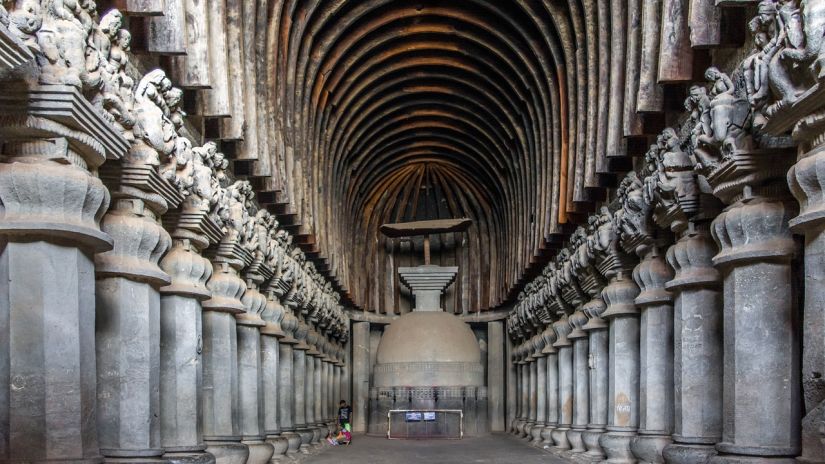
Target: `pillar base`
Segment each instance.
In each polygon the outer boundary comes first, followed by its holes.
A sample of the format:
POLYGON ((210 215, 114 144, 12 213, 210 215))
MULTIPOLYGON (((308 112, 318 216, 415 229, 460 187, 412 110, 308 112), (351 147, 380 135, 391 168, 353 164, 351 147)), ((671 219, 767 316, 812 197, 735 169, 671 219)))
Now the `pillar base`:
POLYGON ((518 428, 517 427, 518 432, 517 434, 518 436, 522 436, 526 435, 527 431, 529 428, 531 424, 529 420, 527 419, 523 419, 519 421, 518 428))
POLYGON ((604 452, 599 443, 600 437, 605 433, 604 429, 589 429, 582 432, 582 440, 586 449, 585 455, 594 459, 595 460, 599 460, 604 459, 605 456, 604 452))
POLYGON ((666 463, 671 464, 690 464, 700 462, 708 462, 710 458, 717 454, 714 445, 706 445, 674 443, 666 446, 663 451, 663 457, 666 463))
POLYGON ((756 456, 734 455, 718 455, 711 458, 708 462, 710 464, 798 464, 798 462, 795 458, 789 457, 764 457, 756 456))
POLYGON ((541 443, 542 447, 546 448, 553 447, 552 431, 556 428, 552 425, 547 425, 542 429, 541 434, 542 441, 541 443))
POLYGON ((586 450, 582 435, 585 430, 581 428, 573 428, 567 431, 567 439, 571 446, 570 453, 584 453, 586 450))
POLYGON ((229 441, 206 441, 207 447, 206 452, 214 456, 216 464, 245 464, 249 455, 249 449, 246 445, 239 442, 229 441))
POLYGON ((614 464, 636 464, 636 459, 631 451, 631 443, 637 432, 609 431, 601 436, 599 443, 608 458, 603 462, 614 464))
POLYGON ((242 443, 248 446, 249 452, 246 464, 265 464, 269 461, 273 454, 273 448, 271 444, 262 440, 243 440, 242 443))
POLYGON ((631 441, 631 450, 638 460, 639 464, 654 464, 663 462, 662 452, 665 447, 673 442, 669 435, 655 435, 639 434, 631 441))
POLYGON ((558 427, 551 433, 554 443, 555 443, 554 447, 558 450, 569 450, 571 447, 567 437, 567 433, 570 429, 567 427, 558 427))
POLYGON ((316 448, 320 448, 322 446, 321 439, 325 437, 325 433, 326 427, 322 427, 321 425, 316 425, 311 428, 313 434, 312 439, 309 443, 316 448))
POLYGON ((162 459, 170 464, 215 464, 216 460, 214 456, 207 452, 193 453, 187 453, 167 453, 162 456, 162 459))
POLYGON ((301 440, 300 445, 299 451, 305 454, 309 454, 310 448, 310 443, 313 437, 313 431, 308 428, 301 428, 296 430, 297 434, 299 435, 301 440))
POLYGON ((545 425, 540 423, 536 423, 530 430, 530 439, 531 437, 530 444, 533 446, 541 446, 542 441, 541 434, 545 426, 545 425))
POLYGON ((521 431, 520 437, 528 441, 533 439, 530 433, 530 430, 531 432, 533 426, 535 426, 535 422, 531 421, 526 421, 521 431))
POLYGON ((300 446, 302 442, 301 436, 295 432, 290 431, 286 432, 282 432, 281 436, 287 438, 288 446, 286 451, 286 455, 289 456, 293 455, 299 451, 300 446))
POLYGON ((522 437, 524 434, 524 429, 527 423, 527 421, 523 419, 520 419, 516 424, 516 429, 514 434, 518 437, 522 437))
POLYGON ((270 459, 270 463, 275 463, 279 462, 286 456, 289 444, 287 437, 282 434, 280 435, 273 435, 267 436, 266 441, 268 443, 273 447, 273 453, 270 459))
POLYGON ((104 463, 109 464, 168 464, 169 462, 165 458, 158 456, 154 456, 150 457, 131 457, 127 458, 123 457, 108 457, 104 458, 104 463))
POLYGON ((520 424, 521 420, 517 418, 515 418, 511 423, 510 427, 509 432, 514 435, 518 433, 518 427, 520 424))

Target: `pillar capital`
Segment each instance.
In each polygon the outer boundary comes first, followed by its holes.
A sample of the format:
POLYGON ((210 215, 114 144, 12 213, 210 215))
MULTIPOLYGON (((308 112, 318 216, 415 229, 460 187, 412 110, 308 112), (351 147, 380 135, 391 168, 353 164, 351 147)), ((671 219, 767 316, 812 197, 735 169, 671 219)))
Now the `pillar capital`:
POLYGON ((640 294, 640 289, 634 281, 624 276, 620 276, 611 280, 609 284, 603 289, 602 296, 607 307, 601 316, 605 319, 626 315, 635 315, 639 313, 635 303, 635 298, 640 294))
POLYGON ((712 259, 715 266, 726 266, 744 262, 777 260, 782 261, 790 260, 796 254, 796 245, 787 224, 794 215, 797 209, 790 199, 776 199, 760 196, 743 198, 729 207, 713 221, 711 228, 712 234, 721 251, 712 259))
POLYGON ((556 348, 568 347, 572 345, 568 337, 572 329, 569 322, 568 316, 565 314, 560 317, 560 319, 553 323, 553 330, 556 332, 557 338, 553 345, 556 348))
POLYGON ((608 326, 604 319, 601 317, 606 309, 606 305, 601 295, 595 297, 583 305, 582 310, 589 320, 582 326, 582 330, 589 331, 603 329, 607 329, 608 326))
POLYGON ((721 287, 721 276, 718 270, 713 267, 712 258, 717 252, 717 246, 713 241, 707 224, 701 225, 692 225, 690 229, 682 235, 680 239, 668 249, 666 256, 668 263, 675 271, 673 278, 664 285, 667 289, 673 291, 680 289, 694 287, 721 287))
POLYGON ((5 84, 0 110, 4 116, 0 122, 0 136, 4 141, 3 154, 6 161, 0 165, 0 200, 4 206, 3 216, 0 222, 0 234, 10 236, 40 237, 45 240, 72 241, 95 252, 111 249, 112 239, 100 229, 100 222, 109 205, 110 195, 100 180, 94 176, 99 166, 107 159, 118 159, 127 151, 128 143, 81 94, 77 88, 64 85, 41 85, 19 82, 5 84))
POLYGON ((635 299, 635 304, 643 308, 650 305, 663 304, 672 302, 673 296, 665 287, 665 283, 671 280, 674 274, 672 270, 665 261, 664 257, 657 252, 653 252, 647 254, 633 270, 633 276, 634 280, 639 286, 640 292, 635 299))
POLYGON ((588 322, 588 318, 583 309, 583 307, 581 307, 569 317, 569 322, 572 327, 572 329, 568 336, 569 339, 574 340, 579 339, 583 339, 588 337, 587 333, 583 329, 584 325, 588 322))

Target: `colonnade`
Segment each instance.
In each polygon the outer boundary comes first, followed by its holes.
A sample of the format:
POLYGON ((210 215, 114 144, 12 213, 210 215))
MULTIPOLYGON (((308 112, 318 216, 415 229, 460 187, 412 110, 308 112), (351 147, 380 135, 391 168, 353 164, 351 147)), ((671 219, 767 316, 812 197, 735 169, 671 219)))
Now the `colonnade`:
POLYGON ((344 382, 344 345, 348 339, 348 322, 337 294, 271 213, 256 204, 250 180, 233 180, 228 161, 214 141, 194 146, 183 109, 183 94, 159 68, 140 75, 129 58, 130 35, 118 10, 111 10, 98 19, 93 2, 52 2, 1 12, 0 46, 16 51, 20 61, 6 60, 0 109, 0 205, 0 294, 3 302, 0 314, 0 382, 10 386, 0 390, 0 461, 122 462, 265 463, 299 451, 308 453, 332 427, 344 382))
POLYGON ((818 161, 822 154, 822 112, 825 102, 821 92, 821 7, 809 3, 762 1, 750 26, 754 32, 755 50, 735 68, 733 78, 713 67, 705 75, 710 85, 692 85, 684 107, 689 111, 678 127, 663 129, 639 166, 622 179, 614 198, 577 230, 542 275, 527 285, 508 321, 518 381, 517 414, 510 431, 577 460, 618 463, 825 462, 822 428, 823 392, 817 373, 823 368, 821 285, 820 211, 824 206, 818 161), (809 39, 808 54, 802 53, 790 35, 809 39), (537 386, 532 379, 545 368, 546 386, 537 386))

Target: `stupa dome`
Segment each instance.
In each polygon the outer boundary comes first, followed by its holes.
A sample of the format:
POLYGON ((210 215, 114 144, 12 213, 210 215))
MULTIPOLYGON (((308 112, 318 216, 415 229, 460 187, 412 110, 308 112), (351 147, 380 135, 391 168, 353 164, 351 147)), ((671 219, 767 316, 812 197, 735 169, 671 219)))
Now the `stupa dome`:
POLYGON ((412 386, 483 386, 483 370, 480 360, 480 349, 476 338, 470 327, 455 315, 439 311, 415 311, 404 315, 394 321, 385 329, 378 348, 374 379, 375 387, 412 386))

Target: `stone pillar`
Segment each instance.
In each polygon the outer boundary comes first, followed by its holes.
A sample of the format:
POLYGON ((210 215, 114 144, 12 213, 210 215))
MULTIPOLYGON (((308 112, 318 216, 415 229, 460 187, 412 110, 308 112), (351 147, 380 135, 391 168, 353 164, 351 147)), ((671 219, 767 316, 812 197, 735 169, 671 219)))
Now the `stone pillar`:
POLYGON ((547 360, 545 355, 542 355, 536 359, 537 371, 537 385, 536 394, 537 402, 536 410, 537 408, 536 422, 531 432, 533 445, 537 446, 541 445, 542 439, 541 434, 547 424, 547 406, 546 402, 547 398, 547 360))
MULTIPOLYGON (((817 123, 812 124, 810 118, 804 118, 806 130, 794 131, 800 142, 796 164, 788 171, 788 183, 794 196, 799 202, 800 214, 790 221, 791 231, 805 236, 804 268, 805 272, 805 304, 803 322, 802 384, 804 396, 805 416, 802 420, 802 448, 800 461, 810 463, 825 463, 825 430, 821 427, 825 417, 825 335, 825 309, 822 304, 825 299, 825 233, 825 223, 822 219, 825 206, 825 197, 823 188, 822 161, 825 157, 825 144, 820 130, 821 116, 813 116, 817 123)), ((816 92, 806 93, 807 98, 822 100, 816 92)), ((820 103, 809 108, 821 108, 820 103)), ((800 102, 800 108, 807 107, 800 102)))
POLYGON ((321 439, 324 439, 328 430, 329 415, 328 414, 328 394, 329 394, 327 386, 328 374, 326 358, 326 354, 324 353, 323 346, 318 346, 321 353, 318 363, 320 366, 316 375, 319 377, 319 388, 316 388, 316 393, 320 400, 316 408, 317 412, 316 416, 320 418, 318 421, 321 425, 323 434, 321 439))
POLYGON ((505 346, 505 353, 504 357, 506 369, 506 386, 505 429, 511 433, 515 432, 515 423, 518 417, 517 411, 518 397, 518 374, 517 365, 514 358, 514 349, 513 342, 510 337, 505 334, 504 338, 505 346))
POLYGON ((487 322, 488 344, 489 348, 488 353, 487 380, 488 402, 488 418, 490 430, 494 432, 504 432, 506 428, 505 411, 505 381, 507 377, 505 373, 505 335, 502 321, 487 322))
POLYGON ((295 337, 298 342, 293 348, 293 400, 294 422, 296 431, 301 437, 300 451, 305 454, 309 452, 309 444, 312 438, 313 434, 312 430, 308 428, 306 402, 307 381, 308 377, 306 351, 310 348, 305 342, 308 329, 304 321, 298 320, 298 327, 295 332, 295 337))
POLYGON ((301 443, 301 436, 296 432, 295 403, 296 390, 294 386, 294 362, 293 347, 298 341, 291 336, 297 327, 297 320, 290 310, 285 309, 285 313, 282 325, 285 336, 280 340, 279 349, 279 363, 277 375, 278 389, 278 421, 282 431, 281 435, 287 438, 288 442, 287 455, 292 456, 298 451, 301 443))
POLYGON ((638 429, 639 417, 639 314, 634 301, 639 292, 639 287, 620 270, 601 294, 607 306, 601 317, 609 321, 609 368, 608 419, 607 432, 601 436, 599 443, 608 458, 606 462, 633 464, 635 460, 630 449, 630 444, 638 429))
POLYGON ((354 432, 359 433, 365 433, 367 430, 367 421, 369 394, 369 338, 370 326, 369 322, 352 322, 352 388, 353 420, 352 427, 354 432))
POLYGON ((316 424, 323 425, 326 419, 323 410, 325 393, 324 382, 325 363, 321 360, 321 353, 315 357, 315 396, 314 413, 316 424))
POLYGON ((160 287, 168 285, 172 279, 157 266, 160 258, 171 247, 171 239, 158 220, 169 206, 176 206, 182 199, 180 193, 151 166, 111 163, 100 172, 113 194, 114 202, 102 222, 102 229, 114 239, 114 250, 96 256, 96 316, 95 333, 98 408, 97 415, 101 454, 107 459, 140 460, 159 458, 163 453, 160 436, 160 287), (135 178, 147 179, 143 182, 134 182, 135 178))
POLYGON ((237 328, 235 315, 244 312, 245 308, 240 299, 247 288, 237 271, 252 259, 247 252, 239 246, 230 243, 222 244, 220 250, 212 260, 214 272, 208 284, 213 297, 203 303, 203 430, 208 452, 214 455, 218 464, 244 464, 249 456, 248 446, 241 443, 242 438, 239 426, 239 402, 237 328))
POLYGON ((511 432, 515 435, 519 435, 519 427, 522 422, 521 412, 522 400, 521 390, 523 385, 521 376, 522 372, 522 362, 517 358, 518 354, 519 346, 516 346, 513 351, 514 352, 512 361, 515 373, 515 404, 514 415, 511 432))
POLYGON ((341 348, 342 351, 341 356, 342 361, 341 372, 341 392, 340 399, 344 399, 351 405, 354 403, 353 398, 353 373, 351 367, 353 364, 353 348, 352 337, 350 336, 341 348))
POLYGON ((325 362, 326 368, 325 388, 326 396, 326 413, 325 417, 328 426, 334 426, 335 421, 334 400, 334 374, 336 367, 331 362, 333 358, 329 358, 329 360, 325 362))
POLYGON ((529 441, 532 440, 531 432, 536 424, 537 414, 537 360, 533 355, 532 344, 529 339, 527 342, 527 347, 530 353, 527 366, 528 372, 528 401, 527 406, 528 410, 527 417, 527 422, 524 428, 524 438, 529 441))
POLYGON ((801 398, 799 392, 799 338, 791 261, 797 249, 787 223, 795 213, 795 205, 776 195, 754 196, 747 188, 743 198, 728 207, 712 224, 712 235, 721 249, 712 262, 724 274, 724 378, 723 399, 724 415, 722 440, 716 447, 720 454, 712 459, 713 463, 738 463, 746 460, 764 462, 793 462, 800 451, 800 414, 801 398))
POLYGON ((568 337, 573 342, 573 411, 571 428, 567 433, 567 437, 570 444, 572 453, 582 453, 586 451, 582 436, 587 427, 589 416, 589 374, 588 363, 589 359, 588 334, 581 329, 588 320, 582 309, 578 309, 570 318, 572 330, 568 337))
POLYGON ((536 360, 536 390, 534 395, 536 398, 536 415, 535 424, 531 430, 531 435, 532 439, 531 444, 535 446, 540 446, 542 441, 541 434, 547 424, 547 363, 546 354, 542 352, 545 346, 545 340, 540 332, 533 339, 533 343, 534 350, 533 355, 536 360))
POLYGON ((601 316, 607 307, 599 295, 584 305, 583 310, 589 319, 582 328, 588 335, 589 407, 589 421, 587 425, 587 430, 582 433, 582 438, 587 450, 586 454, 587 458, 596 461, 604 458, 604 452, 599 443, 599 439, 604 432, 608 419, 608 371, 609 367, 608 352, 608 326, 601 316))
POLYGON ((341 392, 342 376, 342 369, 343 371, 342 361, 337 360, 333 366, 332 395, 332 418, 336 425, 338 423, 337 410, 339 402, 344 399, 341 392))
POLYGON ((557 339, 553 346, 558 350, 558 425, 552 433, 552 437, 555 443, 555 448, 559 450, 567 450, 571 448, 567 436, 567 432, 570 428, 572 423, 573 403, 573 361, 572 344, 568 338, 571 328, 569 324, 568 316, 564 314, 553 325, 557 335, 557 339))
POLYGON ((203 426, 201 405, 203 388, 202 355, 202 311, 201 302, 210 298, 211 293, 205 285, 213 272, 211 263, 201 255, 201 250, 220 239, 218 226, 202 211, 186 211, 168 222, 172 228, 173 246, 161 261, 161 268, 171 276, 171 285, 161 288, 160 313, 160 412, 161 444, 165 453, 163 458, 178 463, 200 463, 209 464, 214 462, 214 456, 205 452, 206 446, 203 440, 203 426))
POLYGON ((546 345, 542 351, 546 356, 546 404, 547 408, 546 419, 546 425, 542 431, 542 447, 548 447, 553 446, 553 440, 552 433, 558 425, 558 408, 559 404, 558 395, 558 354, 556 349, 553 345, 556 340, 556 334, 551 325, 548 325, 542 333, 546 345))
MULTIPOLYGON (((520 394, 521 398, 520 415, 520 420, 518 430, 518 437, 526 437, 525 429, 529 421, 530 386, 530 364, 527 358, 526 352, 523 352, 523 357, 521 361, 521 379, 520 394)), ((521 349, 522 351, 526 348, 524 344, 522 344, 521 349)))
POLYGON ((314 330, 310 329, 307 339, 308 350, 306 351, 305 362, 306 367, 305 392, 305 416, 307 428, 313 433, 309 445, 318 445, 320 432, 317 420, 315 416, 316 393, 316 360, 317 352, 314 346, 317 335, 314 330))
POLYGON ((672 279, 674 274, 659 251, 654 246, 634 270, 633 277, 640 289, 640 293, 635 300, 637 307, 641 310, 640 333, 640 423, 638 434, 630 446, 640 463, 655 463, 662 462, 662 449, 671 442, 670 436, 673 431, 673 315, 672 295, 665 288, 665 283, 672 279))
POLYGON ((705 461, 715 453, 714 444, 721 440, 722 428, 722 315, 721 275, 712 265, 712 258, 718 251, 710 236, 708 225, 691 227, 667 252, 667 261, 675 271, 675 277, 665 285, 674 295, 674 405, 675 415, 673 444, 666 446, 663 453, 666 463, 685 464, 705 461))
POLYGON ((242 298, 246 311, 236 315, 237 323, 239 392, 239 427, 243 443, 247 445, 249 450, 247 464, 264 464, 270 460, 274 450, 271 444, 265 441, 266 436, 264 426, 264 399, 263 395, 261 330, 267 323, 260 317, 267 304, 267 298, 257 290, 267 274, 271 276, 271 272, 260 263, 256 262, 247 270, 247 290, 242 298))
MULTIPOLYGON (((112 239, 100 230, 99 222, 109 203, 109 193, 100 180, 91 174, 105 159, 106 153, 92 150, 76 151, 83 141, 56 136, 39 140, 5 138, 0 159, 0 283, 0 380, 4 387, 0 391, 0 460, 23 462, 63 461, 84 464, 100 462, 96 416, 95 339, 95 303, 94 254, 111 249, 112 239)), ((76 91, 72 91, 77 105, 95 115, 76 91)), ((126 149, 125 142, 122 151, 111 155, 118 159, 126 149)), ((65 133, 76 133, 66 128, 65 133)))
POLYGON ((318 432, 316 444, 326 436, 326 429, 322 412, 323 397, 322 382, 322 372, 323 368, 319 353, 315 356, 313 361, 315 365, 313 381, 314 385, 314 391, 313 414, 315 421, 314 425, 318 432))
MULTIPOLYGON (((309 349, 306 351, 305 362, 306 377, 304 384, 304 388, 305 395, 304 399, 305 413, 306 426, 314 430, 316 424, 315 415, 314 416, 315 410, 314 406, 315 402, 315 357, 313 351, 312 345, 309 345, 309 349)), ((311 442, 315 443, 315 436, 311 442)))
POLYGON ((261 368, 263 403, 263 427, 267 442, 273 447, 272 462, 278 462, 285 456, 288 448, 288 437, 283 435, 279 416, 280 398, 283 394, 281 390, 280 370, 282 370, 280 341, 286 337, 281 325, 285 311, 271 285, 267 292, 266 307, 261 317, 267 324, 261 328, 261 368))

